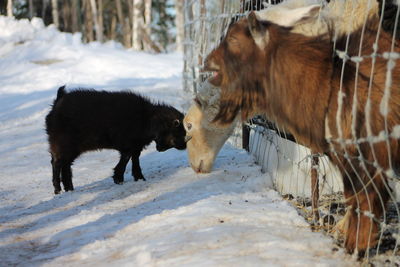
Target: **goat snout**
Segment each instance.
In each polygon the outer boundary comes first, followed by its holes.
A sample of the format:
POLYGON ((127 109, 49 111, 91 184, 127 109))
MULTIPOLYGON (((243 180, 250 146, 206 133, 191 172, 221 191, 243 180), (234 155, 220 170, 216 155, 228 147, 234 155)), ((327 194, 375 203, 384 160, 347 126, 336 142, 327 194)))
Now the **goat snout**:
POLYGON ((202 173, 203 161, 204 160, 201 160, 199 165, 197 169, 196 170, 197 173, 202 173))

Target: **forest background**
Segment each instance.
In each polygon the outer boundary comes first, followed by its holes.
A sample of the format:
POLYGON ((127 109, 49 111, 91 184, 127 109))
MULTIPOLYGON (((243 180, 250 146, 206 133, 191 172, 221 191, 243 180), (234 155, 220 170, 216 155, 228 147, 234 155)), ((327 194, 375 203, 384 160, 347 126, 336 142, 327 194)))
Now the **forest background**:
POLYGON ((53 24, 61 31, 74 33, 81 32, 83 42, 90 42, 97 41, 100 42, 106 42, 112 40, 119 42, 125 47, 137 50, 157 53, 183 50, 184 19, 183 12, 183 8, 184 0, 0 0, 0 15, 14 16, 17 19, 38 17, 42 19, 45 25, 53 24))

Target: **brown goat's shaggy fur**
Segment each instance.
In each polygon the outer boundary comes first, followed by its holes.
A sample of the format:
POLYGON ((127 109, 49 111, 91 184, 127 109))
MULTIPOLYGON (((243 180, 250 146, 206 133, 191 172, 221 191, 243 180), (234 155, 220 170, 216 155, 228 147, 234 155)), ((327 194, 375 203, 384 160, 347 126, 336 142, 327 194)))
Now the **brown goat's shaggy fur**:
MULTIPOLYGON (((317 152, 326 154, 339 168, 343 177, 345 199, 348 209, 348 218, 345 231, 346 236, 345 245, 349 252, 357 251, 362 252, 376 244, 379 231, 379 221, 391 192, 387 185, 387 171, 393 170, 400 161, 399 140, 393 136, 382 140, 372 139, 375 143, 365 142, 357 144, 353 141, 372 136, 378 136, 386 129, 389 136, 393 131, 395 126, 400 123, 400 69, 397 63, 393 69, 387 120, 380 112, 380 105, 384 94, 387 75, 388 59, 383 57, 384 52, 390 51, 392 37, 384 32, 380 33, 376 60, 366 57, 358 65, 350 60, 345 62, 334 54, 334 45, 327 36, 309 37, 291 33, 289 29, 280 27, 271 23, 258 21, 253 13, 247 19, 243 19, 231 25, 227 34, 219 46, 206 58, 206 69, 217 72, 210 82, 222 88, 220 109, 214 120, 221 123, 230 123, 240 111, 244 120, 257 113, 264 113, 268 118, 293 134, 298 142, 317 152), (343 103, 339 111, 339 95, 343 103), (370 99, 370 108, 366 109, 368 98, 370 99), (354 113, 352 103, 356 103, 354 113), (350 142, 344 144, 343 139, 350 142)), ((359 46, 362 35, 362 50, 360 55, 371 55, 377 32, 377 21, 373 20, 368 24, 363 34, 361 29, 353 34, 349 42, 347 54, 351 56, 359 55, 359 46)), ((343 37, 335 44, 337 50, 345 50, 347 37, 343 37)), ((394 51, 400 52, 396 43, 394 51)))

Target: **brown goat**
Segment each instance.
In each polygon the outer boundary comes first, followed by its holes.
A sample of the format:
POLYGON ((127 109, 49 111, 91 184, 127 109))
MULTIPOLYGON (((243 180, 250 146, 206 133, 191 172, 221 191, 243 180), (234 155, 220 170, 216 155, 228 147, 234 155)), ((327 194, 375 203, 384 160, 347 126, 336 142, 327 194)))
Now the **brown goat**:
MULTIPOLYGON (((253 12, 248 17, 231 25, 225 37, 220 44, 206 59, 206 70, 216 72, 209 82, 222 88, 220 110, 213 121, 221 123, 230 123, 240 111, 244 120, 257 113, 262 113, 280 126, 292 133, 298 142, 317 152, 326 154, 342 173, 347 214, 344 226, 346 248, 351 253, 355 251, 362 252, 376 245, 379 231, 379 223, 390 195, 387 180, 393 177, 400 161, 400 150, 398 136, 393 133, 395 126, 400 124, 400 67, 391 63, 391 59, 384 52, 400 52, 398 45, 391 51, 392 37, 380 31, 376 58, 371 57, 373 44, 377 36, 377 20, 370 21, 365 30, 360 29, 352 34, 348 43, 347 56, 368 55, 359 63, 342 59, 335 55, 334 49, 346 50, 346 37, 341 37, 335 45, 326 36, 308 37, 290 32, 290 28, 284 28, 265 21, 259 21, 253 12), (389 66, 391 70, 391 83, 385 84, 389 66), (386 103, 381 104, 389 91, 390 97, 386 103), (360 52, 359 47, 361 40, 363 44, 360 52)), ((300 23, 316 13, 313 6, 298 22, 300 23)))

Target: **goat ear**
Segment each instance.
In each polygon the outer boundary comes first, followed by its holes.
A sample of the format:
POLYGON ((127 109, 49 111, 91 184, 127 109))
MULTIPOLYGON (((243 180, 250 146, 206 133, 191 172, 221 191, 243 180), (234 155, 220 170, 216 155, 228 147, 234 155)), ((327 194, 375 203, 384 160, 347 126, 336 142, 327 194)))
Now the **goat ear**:
POLYGON ((287 27, 292 27, 302 23, 304 23, 310 20, 317 18, 321 9, 321 5, 315 4, 313 5, 309 5, 309 6, 291 9, 280 9, 276 11, 280 14, 273 14, 277 17, 275 18, 270 21, 280 26, 287 27))
POLYGON ((248 20, 248 26, 251 34, 255 42, 260 49, 264 49, 266 45, 267 35, 266 27, 257 17, 256 13, 254 11, 249 14, 247 18, 248 20))

